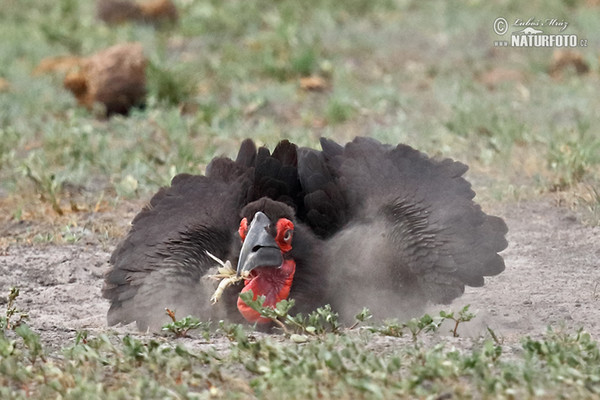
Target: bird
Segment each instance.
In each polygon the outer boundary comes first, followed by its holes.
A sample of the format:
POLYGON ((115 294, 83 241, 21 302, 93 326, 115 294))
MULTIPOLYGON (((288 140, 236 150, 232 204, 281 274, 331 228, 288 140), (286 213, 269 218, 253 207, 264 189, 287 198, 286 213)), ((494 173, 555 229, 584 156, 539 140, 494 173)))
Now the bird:
POLYGON ((507 247, 507 226, 501 217, 486 214, 474 200, 475 193, 464 176, 468 166, 448 158, 431 157, 405 144, 389 145, 368 137, 357 137, 344 145, 327 138, 320 138, 321 150, 298 146, 282 139, 271 152, 267 147, 257 147, 252 139, 243 140, 235 160, 219 155, 208 164, 204 175, 177 174, 169 186, 161 188, 133 219, 130 230, 111 255, 109 269, 105 275, 102 295, 111 302, 107 317, 108 325, 136 323, 139 330, 159 330, 168 320, 165 309, 175 310, 181 316, 192 315, 202 320, 222 320, 266 326, 271 322, 247 305, 239 294, 252 290, 254 298, 264 295, 264 306, 274 307, 282 300, 294 300, 294 312, 308 313, 329 303, 343 321, 349 321, 365 306, 379 319, 415 317, 429 304, 448 304, 463 294, 465 286, 482 287, 485 277, 497 275, 505 269, 504 259, 499 253, 507 247), (214 305, 210 300, 217 283, 207 278, 216 268, 215 258, 230 261, 240 281, 224 289, 220 300, 214 305))

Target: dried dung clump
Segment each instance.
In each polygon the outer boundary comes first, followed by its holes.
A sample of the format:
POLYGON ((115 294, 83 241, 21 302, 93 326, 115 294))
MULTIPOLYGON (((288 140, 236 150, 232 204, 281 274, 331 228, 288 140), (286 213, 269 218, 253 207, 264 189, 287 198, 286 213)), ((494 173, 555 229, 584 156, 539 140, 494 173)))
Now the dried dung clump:
POLYGON ((152 0, 135 2, 123 0, 100 0, 97 4, 97 12, 98 18, 107 23, 112 24, 124 23, 130 21, 157 24, 168 22, 175 23, 178 19, 178 14, 177 9, 171 0, 152 0))
POLYGON ((319 76, 315 75, 300 78, 300 88, 306 91, 323 91, 327 89, 329 85, 325 79, 319 76))
POLYGON ((554 78, 561 78, 564 72, 569 69, 573 69, 577 75, 582 75, 588 73, 590 70, 589 64, 584 60, 583 55, 579 52, 571 50, 556 50, 553 54, 552 60, 549 69, 549 74, 554 78))
POLYGON ((138 43, 125 43, 108 48, 88 57, 80 59, 78 67, 68 73, 64 80, 64 86, 73 93, 81 105, 91 109, 95 103, 103 104, 107 115, 115 113, 125 114, 132 107, 143 103, 146 92, 146 71, 147 60, 144 55, 142 45, 138 43))

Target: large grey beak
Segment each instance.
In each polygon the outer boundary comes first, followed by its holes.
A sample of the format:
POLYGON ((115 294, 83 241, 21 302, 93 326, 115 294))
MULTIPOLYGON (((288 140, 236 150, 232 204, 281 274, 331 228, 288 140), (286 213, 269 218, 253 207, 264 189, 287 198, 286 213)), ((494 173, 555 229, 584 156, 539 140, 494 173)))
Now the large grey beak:
POLYGON ((259 211, 255 215, 251 223, 247 234, 241 249, 237 267, 237 276, 241 276, 243 272, 248 272, 257 267, 280 267, 283 262, 281 251, 274 238, 268 233, 266 229, 271 223, 268 217, 263 213, 259 211))

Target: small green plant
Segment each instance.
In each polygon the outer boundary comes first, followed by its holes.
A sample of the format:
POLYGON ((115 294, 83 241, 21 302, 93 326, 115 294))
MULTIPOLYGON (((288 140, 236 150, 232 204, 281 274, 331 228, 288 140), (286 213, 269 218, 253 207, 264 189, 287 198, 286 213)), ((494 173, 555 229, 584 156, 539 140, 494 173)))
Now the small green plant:
POLYGON ((342 123, 346 121, 353 115, 354 109, 352 105, 346 102, 335 99, 332 99, 328 104, 325 111, 327 121, 331 124, 337 124, 342 123))
POLYGON ((258 296, 255 300, 252 290, 247 290, 249 291, 240 294, 240 298, 250 307, 254 310, 260 313, 262 317, 272 320, 275 323, 286 333, 290 333, 285 324, 281 320, 287 319, 288 313, 295 303, 294 300, 282 300, 277 303, 276 307, 272 307, 264 306, 265 296, 258 296))
POLYGON ((491 337, 494 342, 495 343, 499 345, 503 343, 503 340, 499 339, 497 335, 494 330, 492 330, 488 325, 487 330, 491 337))
POLYGON ((41 164, 30 157, 22 166, 23 174, 26 177, 33 183, 37 192, 42 200, 51 204, 53 210, 59 215, 63 215, 63 211, 60 205, 60 198, 63 181, 53 173, 48 173, 45 166, 35 164, 41 164))
POLYGON ((27 324, 22 323, 17 326, 14 330, 17 335, 22 339, 24 344, 28 351, 29 359, 32 364, 35 364, 38 359, 41 359, 44 363, 46 360, 44 353, 43 346, 42 346, 39 335, 31 330, 27 324))
POLYGON ((20 292, 17 287, 12 287, 8 296, 8 303, 7 301, 5 316, 0 317, 0 330, 14 330, 20 326, 28 317, 28 314, 16 308, 15 302, 20 292))
POLYGON ((568 142, 560 145, 552 144, 548 156, 548 166, 556 175, 555 179, 550 188, 551 191, 562 191, 567 189, 582 180, 589 168, 589 159, 588 148, 576 142, 568 142))
POLYGON ((361 323, 362 323, 372 318, 373 316, 369 309, 365 307, 359 312, 359 313, 354 316, 356 322, 349 328, 349 330, 353 329, 361 323))
POLYGON ((367 328, 372 332, 377 333, 384 336, 399 337, 403 336, 406 325, 394 319, 394 320, 385 320, 381 326, 374 326, 367 328))
POLYGON ((494 362, 500 359, 503 352, 502 346, 500 344, 495 334, 492 330, 488 328, 488 330, 492 335, 494 341, 487 340, 485 341, 483 350, 485 356, 489 358, 494 362))
POLYGON ((165 313, 173 320, 170 323, 163 325, 162 330, 167 331, 173 334, 176 338, 187 337, 189 331, 201 328, 204 330, 206 339, 208 339, 208 334, 209 330, 210 322, 201 322, 196 318, 191 316, 187 316, 179 320, 176 319, 175 312, 167 308, 165 313))
POLYGON ((467 305, 461 309, 455 317, 455 312, 450 312, 440 311, 439 316, 444 319, 448 319, 454 321, 454 326, 451 331, 454 337, 459 337, 458 330, 459 324, 472 320, 476 315, 469 311, 470 305, 467 305))
POLYGON ((317 55, 315 49, 312 47, 308 47, 303 49, 296 55, 291 58, 291 64, 292 70, 298 74, 303 76, 307 76, 311 74, 315 69, 317 64, 317 55))
POLYGON ((147 72, 149 94, 157 99, 159 103, 163 103, 170 106, 175 106, 180 105, 188 100, 193 95, 196 88, 196 77, 190 72, 181 68, 177 69, 173 69, 149 62, 147 72))
POLYGON ((528 366, 533 369, 539 366, 544 367, 539 375, 532 375, 529 383, 533 388, 541 386, 540 382, 549 379, 555 382, 568 382, 573 389, 581 388, 587 394, 593 393, 596 395, 600 394, 600 380, 598 376, 600 361, 600 349, 589 333, 580 328, 573 333, 563 330, 555 330, 548 326, 546 334, 540 341, 528 337, 522 340, 522 345, 525 352, 524 357, 528 366))
POLYGON ((431 317, 428 313, 419 318, 413 318, 408 321, 404 324, 405 326, 410 332, 412 336, 413 342, 416 342, 418 337, 421 332, 435 332, 440 326, 444 319, 443 317, 431 317))
POLYGON ((28 314, 20 310, 15 306, 15 302, 18 297, 20 292, 18 288, 12 287, 9 294, 5 314, 4 316, 0 317, 0 337, 5 343, 10 345, 4 350, 0 349, 0 354, 7 353, 16 354, 16 349, 19 345, 17 341, 6 342, 4 331, 11 330, 21 339, 30 363, 33 365, 39 359, 46 361, 39 335, 31 330, 25 322, 28 318, 28 314))
MULTIPOLYGON (((469 311, 470 305, 465 305, 455 316, 455 312, 440 311, 438 316, 432 317, 428 313, 419 318, 413 318, 405 322, 400 322, 396 320, 388 320, 384 322, 382 326, 374 327, 369 327, 370 331, 386 336, 401 337, 407 329, 410 332, 414 343, 422 332, 435 332, 445 320, 450 320, 454 321, 454 327, 450 331, 454 337, 458 337, 458 328, 459 324, 469 321, 475 317, 475 314, 469 311)), ((495 334, 491 336, 496 340, 495 334)))
POLYGON ((245 330, 243 325, 239 324, 226 323, 226 322, 221 320, 219 323, 219 331, 222 332, 229 341, 238 343, 238 347, 248 347, 250 342, 250 338, 245 330))
MULTIPOLYGON (((290 311, 294 305, 294 300, 282 300, 274 307, 264 306, 265 296, 259 296, 255 301, 251 290, 240 294, 240 298, 249 306, 253 309, 258 312, 265 318, 272 320, 286 335, 290 335, 299 333, 311 335, 323 335, 327 333, 334 333, 338 334, 342 332, 342 326, 339 320, 339 314, 331 309, 331 305, 325 305, 306 315, 299 313, 294 315, 290 315, 290 311)), ((363 309, 360 313, 356 315, 356 323, 352 325, 349 329, 353 329, 361 322, 365 321, 371 317, 371 315, 368 309, 363 309)))
POLYGON ((78 331, 76 335, 75 341, 75 345, 79 345, 80 344, 86 345, 88 342, 88 332, 86 331, 78 331))
POLYGON ((563 132, 559 139, 550 141, 548 146, 547 163, 549 168, 554 174, 554 180, 549 190, 560 191, 565 190, 584 180, 584 177, 594 171, 595 167, 600 161, 600 142, 590 129, 591 123, 589 120, 581 118, 576 123, 576 128, 568 132, 563 132))
POLYGON ((588 224, 596 226, 596 225, 600 225, 600 189, 592 185, 587 185, 588 194, 583 196, 578 196, 581 203, 584 208, 585 216, 584 221, 588 224))
POLYGON ((133 360, 136 366, 140 366, 142 362, 147 361, 150 352, 155 346, 156 341, 150 341, 149 343, 145 343, 140 340, 133 338, 129 335, 126 335, 122 340, 123 346, 122 350, 124 356, 126 356, 128 360, 133 360))
POLYGON ((85 230, 81 229, 77 229, 77 227, 69 225, 65 225, 61 230, 61 234, 62 238, 65 242, 70 244, 74 244, 80 241, 83 236, 85 230))
POLYGON ((574 333, 570 333, 564 330, 556 330, 549 326, 545 336, 542 340, 537 340, 527 337, 522 341, 523 348, 526 352, 527 357, 534 357, 545 361, 550 365, 559 368, 563 368, 569 366, 574 367, 585 364, 586 361, 600 362, 600 350, 597 342, 592 339, 591 335, 582 328, 577 329, 574 333))

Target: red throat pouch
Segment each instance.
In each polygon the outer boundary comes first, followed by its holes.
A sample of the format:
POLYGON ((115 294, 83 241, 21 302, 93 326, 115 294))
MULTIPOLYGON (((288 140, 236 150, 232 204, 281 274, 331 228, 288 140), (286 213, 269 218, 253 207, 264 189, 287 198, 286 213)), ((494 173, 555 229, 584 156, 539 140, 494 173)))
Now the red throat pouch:
MULTIPOLYGON (((296 265, 294 260, 290 259, 284 261, 280 268, 264 267, 256 268, 253 272, 251 279, 244 281, 245 287, 242 289, 242 293, 252 289, 253 295, 253 300, 255 300, 260 296, 265 296, 264 306, 274 307, 280 301, 288 298, 295 272, 296 265)), ((247 321, 251 323, 260 323, 262 324, 271 322, 271 320, 260 316, 260 313, 254 310, 238 297, 237 305, 238 309, 247 321)))

